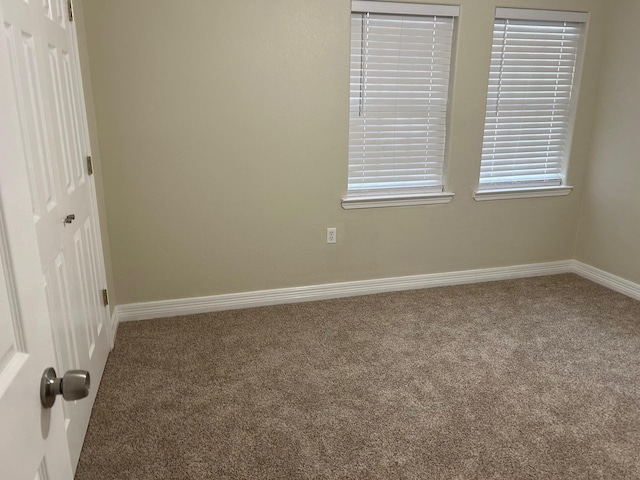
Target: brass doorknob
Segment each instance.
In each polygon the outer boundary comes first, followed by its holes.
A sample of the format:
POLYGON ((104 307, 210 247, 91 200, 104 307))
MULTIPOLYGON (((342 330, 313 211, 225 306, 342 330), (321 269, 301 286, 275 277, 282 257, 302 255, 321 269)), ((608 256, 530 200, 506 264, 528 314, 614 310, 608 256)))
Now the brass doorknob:
POLYGON ((58 378, 54 368, 46 368, 41 379, 40 394, 41 402, 44 408, 51 408, 54 404, 57 395, 62 395, 65 400, 70 401, 78 400, 88 396, 90 387, 90 372, 82 370, 70 370, 66 372, 62 378, 58 378))

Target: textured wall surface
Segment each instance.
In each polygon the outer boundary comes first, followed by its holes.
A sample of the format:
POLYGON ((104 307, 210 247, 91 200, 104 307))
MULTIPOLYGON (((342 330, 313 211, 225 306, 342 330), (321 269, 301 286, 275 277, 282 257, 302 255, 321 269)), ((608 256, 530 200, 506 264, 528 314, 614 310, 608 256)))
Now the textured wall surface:
POLYGON ((478 0, 438 1, 461 5, 450 108, 450 143, 447 155, 446 188, 457 195, 450 205, 388 208, 346 211, 339 206, 347 186, 348 99, 350 2, 346 0, 239 0, 226 2, 149 0, 85 0, 87 37, 100 146, 113 269, 119 304, 354 280, 515 265, 573 258, 584 176, 589 150, 609 1, 600 0, 478 0), (590 11, 589 33, 568 178, 575 191, 567 197, 475 202, 472 197, 479 170, 494 9, 496 5, 590 11), (325 244, 325 228, 337 226, 338 244, 325 244))
POLYGON ((576 257, 580 260, 636 283, 640 283, 640 96, 640 63, 637 58, 640 47, 640 32, 635 24, 640 16, 640 3, 635 0, 620 0, 612 3, 612 10, 606 45, 593 139, 592 154, 587 176, 587 184, 578 237, 576 257))

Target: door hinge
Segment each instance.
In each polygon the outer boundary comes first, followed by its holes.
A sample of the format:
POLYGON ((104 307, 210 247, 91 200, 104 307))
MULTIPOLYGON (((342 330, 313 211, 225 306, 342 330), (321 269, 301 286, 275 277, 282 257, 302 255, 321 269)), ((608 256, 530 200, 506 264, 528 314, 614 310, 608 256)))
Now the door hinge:
POLYGON ((69 21, 73 21, 74 19, 73 7, 72 0, 67 0, 68 13, 69 21))
POLYGON ((105 289, 102 290, 102 295, 104 307, 109 305, 108 295, 108 291, 105 289))
POLYGON ((87 156, 86 158, 87 164, 87 169, 88 175, 92 175, 93 173, 92 157, 91 156, 87 156))

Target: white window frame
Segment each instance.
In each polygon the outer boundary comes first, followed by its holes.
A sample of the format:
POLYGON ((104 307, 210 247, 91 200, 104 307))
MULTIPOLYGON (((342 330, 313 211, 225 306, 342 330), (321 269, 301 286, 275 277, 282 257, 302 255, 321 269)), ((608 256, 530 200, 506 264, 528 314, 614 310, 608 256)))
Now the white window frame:
MULTIPOLYGON (((569 111, 566 120, 567 132, 563 148, 563 156, 560 162, 560 185, 511 185, 491 187, 483 187, 481 182, 474 194, 476 201, 521 198, 560 196, 569 195, 574 187, 566 184, 567 171, 570 155, 570 150, 573 133, 575 114, 578 98, 588 20, 588 13, 559 11, 510 8, 497 8, 494 23, 494 35, 496 30, 496 24, 498 20, 503 20, 543 22, 566 22, 582 24, 582 34, 573 73, 573 82, 571 86, 571 97, 569 103, 569 111)), ((487 133, 486 123, 489 117, 488 111, 485 120, 485 137, 487 133)), ((483 140, 483 152, 487 146, 483 140)))
MULTIPOLYGON (((442 174, 440 178, 441 185, 433 188, 427 187, 421 187, 415 191, 400 187, 397 191, 393 189, 386 191, 374 188, 370 190, 362 189, 348 189, 347 196, 342 199, 342 208, 352 209, 433 204, 442 204, 449 203, 453 198, 455 194, 444 191, 444 169, 445 153, 442 157, 442 174)), ((373 1, 352 0, 351 15, 359 13, 436 17, 454 17, 452 21, 459 15, 459 6, 373 1)), ((447 91, 451 85, 451 75, 453 71, 453 60, 455 44, 455 30, 453 30, 451 40, 452 44, 449 59, 449 79, 447 91)), ((351 170, 352 164, 351 152, 352 148, 352 113, 350 113, 350 153, 349 164, 351 170)), ((448 122, 445 114, 444 127, 445 131, 448 122)), ((353 96, 350 94, 350 105, 353 101, 353 96)), ((425 149, 425 164, 428 163, 425 149)), ((446 133, 442 143, 446 144, 446 133)))

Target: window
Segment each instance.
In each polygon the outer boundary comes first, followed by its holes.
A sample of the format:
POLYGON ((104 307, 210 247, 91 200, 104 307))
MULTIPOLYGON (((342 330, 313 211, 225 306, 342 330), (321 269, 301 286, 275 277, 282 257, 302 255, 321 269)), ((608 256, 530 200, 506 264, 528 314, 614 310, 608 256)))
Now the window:
POLYGON ((443 192, 443 169, 445 150, 448 93, 454 23, 454 17, 458 15, 459 7, 370 1, 352 1, 351 25, 349 166, 347 199, 343 199, 343 208, 355 208, 449 202, 454 194, 443 192))
POLYGON ((565 195, 571 191, 564 181, 571 135, 571 118, 574 105, 579 62, 584 40, 584 26, 587 19, 587 13, 497 8, 494 27, 479 188, 475 196, 477 200, 503 197, 565 195))

